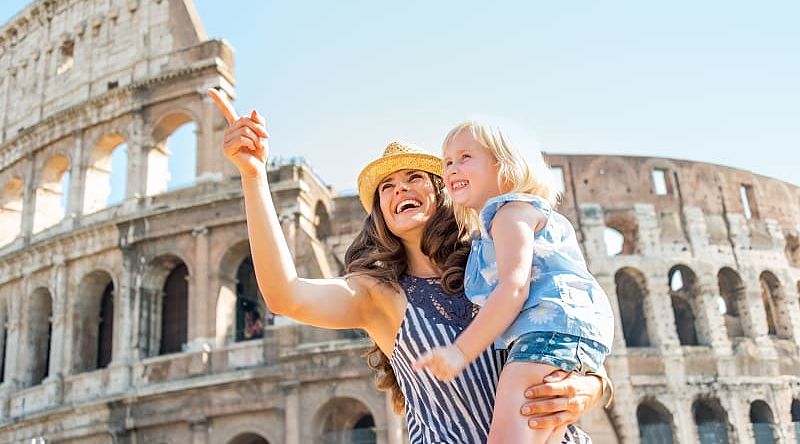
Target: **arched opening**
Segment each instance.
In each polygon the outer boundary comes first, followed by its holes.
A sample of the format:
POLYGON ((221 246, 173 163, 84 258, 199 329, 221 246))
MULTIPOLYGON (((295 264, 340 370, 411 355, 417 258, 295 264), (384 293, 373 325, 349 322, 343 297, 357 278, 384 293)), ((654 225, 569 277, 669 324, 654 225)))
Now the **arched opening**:
POLYGON ((624 248, 624 244, 625 242, 624 235, 616 229, 608 227, 604 229, 603 237, 607 256, 616 256, 623 253, 624 248))
POLYGON ((127 176, 127 145, 120 134, 110 134, 102 137, 97 144, 88 158, 85 181, 83 209, 83 214, 89 214, 111 206, 120 204, 125 199, 127 176))
POLYGON ((800 399, 793 399, 791 405, 791 419, 795 435, 795 441, 800 443, 800 399))
POLYGON ((106 367, 112 359, 113 341, 114 284, 110 275, 106 271, 96 270, 86 275, 81 281, 78 287, 78 296, 74 303, 74 330, 73 334, 76 352, 74 358, 72 368, 72 373, 80 373, 106 367))
POLYGON ((644 303, 646 292, 646 282, 644 276, 636 269, 626 268, 618 271, 615 275, 616 290, 624 338, 627 347, 647 347, 651 345, 647 328, 647 323, 644 311, 644 303))
POLYGON ((0 195, 0 246, 10 243, 19 236, 21 229, 21 222, 23 206, 23 181, 18 177, 11 177, 5 184, 0 195))
POLYGON ((185 264, 180 263, 170 272, 164 284, 161 315, 161 331, 159 355, 181 352, 188 337, 188 270, 185 264))
POLYGON ((318 202, 315 209, 315 216, 316 236, 319 240, 323 240, 330 236, 332 233, 330 218, 327 210, 322 202, 318 202))
POLYGON ((52 298, 48 289, 40 288, 33 293, 29 301, 27 312, 27 342, 28 362, 26 376, 26 387, 40 384, 49 374, 52 328, 52 298))
POLYGON ((717 303, 721 313, 724 317, 724 321, 729 339, 744 336, 739 306, 745 301, 746 294, 742 279, 732 268, 725 267, 720 269, 717 275, 720 298, 717 303))
POLYGON ((699 345, 693 306, 697 299, 698 294, 695 274, 687 267, 680 265, 672 268, 669 273, 669 281, 671 302, 678 336, 681 345, 699 345))
POLYGON ((153 136, 154 145, 149 148, 147 156, 147 179, 146 194, 151 195, 193 185, 196 179, 197 160, 197 126, 191 117, 185 113, 177 112, 168 115, 160 120, 154 129, 153 136))
POLYGON ((640 434, 640 439, 642 443, 663 444, 673 444, 673 437, 672 416, 664 406, 656 402, 651 401, 639 405, 637 409, 637 417, 640 434))
POLYGON ((169 167, 170 179, 167 185, 167 190, 172 190, 192 186, 195 182, 196 178, 197 136, 197 125, 193 122, 189 122, 176 129, 169 137, 167 141, 167 148, 169 151, 169 167))
POLYGON ((800 267, 800 240, 796 232, 786 233, 785 238, 785 253, 790 265, 794 267, 800 267))
POLYGON ((761 272, 759 279, 762 299, 764 306, 768 330, 768 334, 787 339, 791 338, 790 330, 786 316, 785 309, 781 311, 783 300, 783 291, 780 282, 775 275, 768 271, 761 272))
POLYGON ((638 226, 634 217, 630 214, 619 212, 611 212, 605 215, 605 224, 607 228, 604 233, 604 237, 606 240, 607 253, 611 256, 618 255, 627 255, 636 254, 638 243, 638 226), (619 236, 622 236, 622 242, 621 249, 617 247, 619 240, 619 236), (610 254, 615 252, 617 254, 610 254))
POLYGON ((316 415, 318 420, 313 422, 319 426, 318 438, 315 442, 323 444, 375 444, 377 440, 374 418, 369 410, 363 403, 351 398, 337 398, 326 403, 316 415))
POLYGON ((693 414, 698 433, 698 436, 700 444, 726 444, 730 441, 728 440, 727 421, 727 415, 716 400, 698 400, 693 403, 693 414))
POLYGON ((271 325, 275 322, 272 314, 267 310, 258 287, 253 264, 251 256, 247 256, 240 265, 237 271, 236 291, 237 295, 236 334, 236 341, 258 339, 263 337, 265 325, 271 325))
POLYGON ((756 444, 774 444, 777 442, 776 437, 776 429, 772 412, 769 406, 764 401, 758 400, 751 403, 750 410, 750 421, 752 426, 754 438, 756 444))
POLYGON ((42 169, 40 177, 35 193, 35 208, 33 226, 33 232, 37 233, 60 222, 64 218, 68 202, 69 178, 69 161, 63 155, 54 155, 47 161, 42 169))
POLYGON ((113 349, 114 308, 114 288, 112 283, 109 283, 104 290, 100 306, 97 348, 97 355, 96 368, 106 368, 112 359, 113 349))
POLYGON ((263 437, 255 433, 245 433, 238 435, 227 443, 230 444, 269 444, 269 441, 263 437))

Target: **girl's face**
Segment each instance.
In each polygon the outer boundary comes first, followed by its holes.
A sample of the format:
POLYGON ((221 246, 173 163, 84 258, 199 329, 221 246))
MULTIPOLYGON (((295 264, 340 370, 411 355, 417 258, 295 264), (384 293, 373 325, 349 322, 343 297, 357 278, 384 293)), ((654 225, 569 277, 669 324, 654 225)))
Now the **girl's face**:
POLYGON ((462 130, 443 148, 444 183, 455 204, 464 207, 479 210, 483 207, 487 200, 502 193, 498 182, 499 166, 494 156, 477 141, 468 130, 462 130))
POLYGON ((408 239, 413 232, 420 236, 426 223, 435 212, 437 206, 435 188, 427 173, 417 170, 400 170, 384 178, 378 185, 378 193, 381 212, 389 230, 395 235, 402 239, 408 239))

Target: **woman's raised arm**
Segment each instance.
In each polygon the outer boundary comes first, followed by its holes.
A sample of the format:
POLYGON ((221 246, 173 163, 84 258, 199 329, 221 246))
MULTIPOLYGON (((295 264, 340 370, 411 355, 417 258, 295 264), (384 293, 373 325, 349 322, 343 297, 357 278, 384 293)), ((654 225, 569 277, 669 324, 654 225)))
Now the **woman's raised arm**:
POLYGON ((209 89, 209 93, 224 115, 229 125, 224 135, 224 153, 240 172, 242 183, 250 245, 257 281, 265 302, 272 312, 292 318, 304 323, 327 328, 365 328, 365 320, 372 307, 370 290, 363 279, 354 278, 318 279, 303 279, 298 277, 292 257, 282 232, 269 189, 265 167, 268 148, 264 118, 253 109, 250 116, 239 117, 227 97, 214 89, 209 89))

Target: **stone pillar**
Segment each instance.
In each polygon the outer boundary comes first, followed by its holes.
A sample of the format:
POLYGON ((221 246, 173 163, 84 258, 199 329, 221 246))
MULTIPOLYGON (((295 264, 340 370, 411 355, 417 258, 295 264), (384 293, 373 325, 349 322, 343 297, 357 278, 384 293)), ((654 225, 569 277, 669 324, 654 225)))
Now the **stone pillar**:
POLYGON ((188 420, 192 438, 191 444, 209 444, 209 423, 208 418, 201 416, 192 416, 188 420))
POLYGON ((716 290, 716 283, 714 279, 715 274, 709 270, 698 270, 698 274, 694 297, 696 310, 695 317, 699 327, 698 334, 710 345, 717 356, 730 356, 732 353, 732 346, 727 333, 724 317, 719 310, 717 300, 719 296, 716 290))
POLYGON ((213 305, 209 303, 212 299, 209 295, 209 254, 208 227, 194 227, 192 232, 195 242, 195 262, 194 273, 190 282, 189 304, 190 308, 188 328, 188 337, 189 349, 198 350, 205 344, 214 342, 213 305))
POLYGON ((691 405, 692 401, 691 397, 686 397, 684 392, 676 392, 676 401, 674 405, 673 417, 674 423, 678 426, 675 428, 677 433, 675 437, 676 444, 693 444, 699 442, 693 416, 691 405))
POLYGON ((403 418, 395 413, 393 410, 393 405, 390 392, 385 392, 385 405, 387 444, 403 444, 404 432, 405 427, 403 423, 403 418))
POLYGON ((23 198, 23 203, 21 227, 21 235, 24 239, 23 243, 28 244, 32 233, 35 214, 36 198, 36 189, 38 176, 35 172, 35 158, 33 154, 29 154, 26 158, 25 173, 23 180, 24 185, 23 198))
MULTIPOLYGON (((766 314, 766 308, 763 303, 761 291, 760 287, 756 284, 754 284, 756 288, 748 288, 745 292, 745 308, 747 315, 742 319, 744 325, 745 317, 748 322, 743 327, 747 335, 751 337, 759 344, 767 344, 770 342, 768 336, 768 326, 766 314)), ((751 282, 758 282, 758 278, 751 282)), ((740 316, 744 313, 740 312, 740 316)))
POLYGON ((128 151, 126 183, 126 192, 125 201, 135 199, 146 195, 147 164, 146 160, 145 139, 143 135, 143 120, 140 114, 134 114, 128 129, 129 139, 126 141, 128 146, 128 151))
POLYGON ((20 346, 22 342, 22 315, 21 308, 23 297, 19 292, 11 292, 7 307, 8 311, 6 315, 6 334, 5 341, 6 345, 4 358, 5 372, 2 387, 9 387, 13 389, 19 386, 19 377, 20 363, 19 359, 20 351, 20 346))
POLYGON ((299 393, 299 383, 286 383, 283 387, 285 399, 284 416, 284 444, 300 444, 302 436, 300 418, 301 420, 299 393))
POLYGON ((67 269, 62 256, 55 259, 54 275, 52 277, 53 299, 51 320, 52 324, 52 332, 50 338, 50 343, 51 353, 47 379, 62 377, 65 372, 65 353, 68 341, 66 328, 67 320, 67 304, 68 282, 67 269))
POLYGON ((70 167, 70 180, 69 189, 65 191, 68 193, 68 199, 65 218, 71 218, 74 216, 79 216, 83 214, 83 208, 85 191, 86 173, 86 169, 84 165, 83 153, 84 149, 83 130, 79 129, 73 133, 73 144, 70 167))

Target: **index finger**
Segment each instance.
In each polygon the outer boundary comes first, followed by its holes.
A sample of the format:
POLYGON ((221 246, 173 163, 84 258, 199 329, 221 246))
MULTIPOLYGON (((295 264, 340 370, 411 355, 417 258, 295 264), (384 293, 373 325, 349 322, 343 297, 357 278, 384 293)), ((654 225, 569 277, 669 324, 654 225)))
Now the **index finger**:
POLYGON ((230 102, 227 97, 220 93, 217 89, 213 88, 209 88, 208 91, 209 94, 215 102, 219 109, 220 109, 229 125, 234 123, 238 119, 238 115, 233 106, 230 102))

